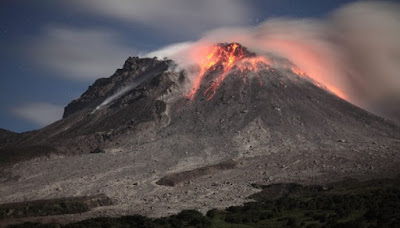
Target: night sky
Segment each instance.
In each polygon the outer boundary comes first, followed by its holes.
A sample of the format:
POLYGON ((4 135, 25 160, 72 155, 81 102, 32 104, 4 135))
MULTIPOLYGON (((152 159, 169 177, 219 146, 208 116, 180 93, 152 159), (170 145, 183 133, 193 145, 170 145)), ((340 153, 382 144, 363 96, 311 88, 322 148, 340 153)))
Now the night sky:
POLYGON ((111 76, 116 69, 121 67, 128 56, 142 55, 173 43, 198 40, 205 32, 219 27, 234 26, 254 26, 267 19, 277 17, 306 18, 322 18, 337 8, 352 1, 318 0, 262 0, 258 1, 206 0, 160 0, 156 1, 128 0, 74 0, 66 1, 40 0, 33 1, 25 0, 0 0, 0 73, 1 77, 0 92, 0 128, 20 132, 40 128, 60 118, 64 107, 71 101, 77 98, 98 78, 111 76))

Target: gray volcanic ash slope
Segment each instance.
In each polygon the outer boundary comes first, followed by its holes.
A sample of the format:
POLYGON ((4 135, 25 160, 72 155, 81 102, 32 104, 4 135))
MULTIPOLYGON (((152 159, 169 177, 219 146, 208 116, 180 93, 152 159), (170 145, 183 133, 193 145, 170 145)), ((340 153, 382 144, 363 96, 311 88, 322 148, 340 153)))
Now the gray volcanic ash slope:
MULTIPOLYGON (((282 182, 321 183, 351 177, 364 179, 398 175, 400 160, 400 128, 392 123, 358 108, 315 84, 303 76, 298 75, 288 68, 277 69, 262 61, 258 61, 256 56, 237 44, 219 44, 218 61, 199 75, 201 80, 191 79, 186 72, 175 71, 174 62, 167 60, 129 58, 113 76, 97 80, 79 99, 73 101, 66 107, 63 119, 42 129, 20 135, 16 140, 0 144, 1 154, 32 154, 32 148, 43 147, 45 157, 8 166, 4 169, 0 185, 1 203, 71 196, 92 195, 105 192, 116 204, 86 213, 81 217, 138 213, 154 216, 165 215, 186 208, 208 209, 214 207, 223 207, 244 202, 246 196, 258 191, 250 186, 253 182, 264 184, 282 182), (188 93, 188 85, 193 87, 188 93)), ((20 155, 14 162, 23 159, 20 155)))

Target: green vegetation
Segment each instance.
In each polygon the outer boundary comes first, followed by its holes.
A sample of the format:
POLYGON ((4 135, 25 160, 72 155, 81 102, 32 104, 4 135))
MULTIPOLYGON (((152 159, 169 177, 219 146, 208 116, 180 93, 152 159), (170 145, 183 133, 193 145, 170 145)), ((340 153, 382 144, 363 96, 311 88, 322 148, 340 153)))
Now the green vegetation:
MULTIPOLYGON (((103 227, 217 227, 307 227, 311 228, 320 227, 334 228, 339 227, 365 228, 370 227, 400 227, 400 185, 397 180, 391 181, 376 181, 352 184, 346 187, 342 184, 323 190, 316 190, 307 186, 301 189, 300 185, 281 185, 290 187, 286 195, 276 199, 272 199, 266 194, 257 194, 257 201, 247 203, 241 206, 235 206, 220 210, 215 209, 208 211, 205 216, 194 210, 185 210, 176 215, 162 218, 152 219, 137 215, 117 218, 98 218, 86 220, 62 226, 55 224, 43 224, 26 223, 15 227, 64 227, 68 228, 103 227)), ((270 191, 269 186, 264 186, 264 190, 270 191)))
POLYGON ((17 203, 12 203, 0 205, 0 219, 13 218, 29 217, 40 216, 57 215, 64 214, 73 214, 85 212, 90 210, 91 208, 104 205, 111 205, 112 203, 110 199, 104 194, 97 195, 85 197, 75 197, 55 199, 32 201, 17 203))
POLYGON ((69 214, 85 212, 89 210, 88 206, 84 203, 80 202, 68 202, 64 203, 53 203, 37 205, 27 205, 23 207, 16 209, 6 209, 0 208, 0 218, 14 217, 15 218, 21 217, 40 216, 54 215, 63 214, 69 214))

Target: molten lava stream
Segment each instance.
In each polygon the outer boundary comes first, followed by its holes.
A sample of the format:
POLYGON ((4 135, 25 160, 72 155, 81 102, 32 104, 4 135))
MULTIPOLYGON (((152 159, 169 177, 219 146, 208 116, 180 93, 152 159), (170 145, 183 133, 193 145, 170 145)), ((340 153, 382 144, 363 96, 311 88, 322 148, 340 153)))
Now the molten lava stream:
MULTIPOLYGON (((258 72, 262 69, 269 69, 273 71, 270 67, 271 65, 271 61, 265 57, 257 56, 258 57, 249 56, 250 54, 237 43, 233 43, 225 45, 216 45, 211 48, 200 65, 200 70, 198 75, 194 81, 191 90, 186 96, 186 97, 193 101, 202 84, 207 73, 221 69, 223 70, 205 90, 204 94, 207 98, 207 100, 211 100, 214 96, 216 92, 228 75, 235 70, 241 73, 237 75, 244 75, 248 76, 250 72, 254 74, 259 81, 259 84, 262 85, 262 81, 258 72)), ((345 99, 344 93, 333 86, 329 85, 323 85, 313 79, 312 75, 310 75, 296 67, 292 65, 285 65, 282 67, 289 68, 295 74, 308 79, 312 81, 315 85, 327 90, 339 97, 345 99)), ((244 82, 246 82, 246 78, 244 78, 244 82)))
POLYGON ((221 66, 222 72, 209 87, 205 90, 204 94, 208 100, 212 99, 218 89, 222 83, 233 69, 239 70, 241 72, 257 72, 259 68, 258 65, 260 62, 269 65, 269 61, 262 57, 247 57, 240 45, 236 43, 233 43, 226 46, 217 45, 211 48, 210 52, 201 64, 200 67, 200 71, 198 76, 195 80, 192 86, 191 91, 186 95, 190 100, 194 100, 194 98, 200 87, 205 75, 209 72, 217 69, 217 67, 221 66))

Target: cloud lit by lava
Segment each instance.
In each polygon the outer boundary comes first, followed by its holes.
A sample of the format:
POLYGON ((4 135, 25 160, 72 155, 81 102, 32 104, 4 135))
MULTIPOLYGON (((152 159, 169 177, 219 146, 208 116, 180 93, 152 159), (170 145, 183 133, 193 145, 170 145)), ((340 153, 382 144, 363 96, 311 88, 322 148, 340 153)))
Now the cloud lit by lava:
MULTIPOLYGON (((332 13, 329 17, 320 20, 314 19, 293 19, 281 18, 267 20, 256 27, 238 28, 223 28, 211 31, 195 42, 188 42, 172 45, 163 49, 148 54, 148 56, 168 57, 176 61, 182 68, 189 69, 194 65, 200 66, 200 72, 193 74, 193 80, 188 97, 192 99, 205 72, 214 65, 212 61, 220 61, 214 57, 209 58, 210 52, 216 43, 239 43, 263 58, 267 64, 271 64, 268 60, 270 56, 278 56, 288 60, 294 64, 290 67, 294 73, 308 76, 314 81, 336 95, 362 108, 396 121, 400 121, 400 61, 399 57, 400 49, 400 26, 400 5, 395 3, 381 2, 357 2, 346 6, 332 13)), ((234 60, 235 65, 229 61, 229 56, 225 56, 228 60, 218 80, 208 90, 207 97, 211 97, 220 83, 233 68, 238 66, 240 57, 234 60)), ((276 66, 281 65, 285 67, 286 62, 271 62, 276 66)))

